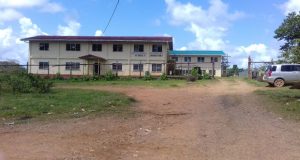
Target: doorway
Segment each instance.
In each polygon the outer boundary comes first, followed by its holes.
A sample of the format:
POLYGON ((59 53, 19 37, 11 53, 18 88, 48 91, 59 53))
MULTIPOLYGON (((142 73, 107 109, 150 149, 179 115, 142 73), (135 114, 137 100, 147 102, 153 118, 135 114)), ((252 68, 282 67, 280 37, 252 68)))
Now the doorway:
POLYGON ((100 63, 94 63, 94 75, 100 75, 100 63))

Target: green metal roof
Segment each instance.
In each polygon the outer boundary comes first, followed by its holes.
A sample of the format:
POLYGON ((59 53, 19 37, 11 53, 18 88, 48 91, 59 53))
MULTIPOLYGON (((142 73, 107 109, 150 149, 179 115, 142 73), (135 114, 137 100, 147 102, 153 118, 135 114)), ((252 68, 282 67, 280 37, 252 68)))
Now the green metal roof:
POLYGON ((206 50, 173 50, 168 52, 170 53, 168 54, 173 55, 215 55, 222 56, 226 54, 222 51, 218 51, 206 50))

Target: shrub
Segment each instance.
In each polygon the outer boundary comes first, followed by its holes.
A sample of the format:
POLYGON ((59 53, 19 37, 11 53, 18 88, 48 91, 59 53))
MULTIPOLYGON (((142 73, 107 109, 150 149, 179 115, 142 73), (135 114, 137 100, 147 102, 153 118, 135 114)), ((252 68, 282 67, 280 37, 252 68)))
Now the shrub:
POLYGON ((33 91, 33 87, 32 82, 28 76, 18 75, 13 75, 11 76, 10 77, 8 84, 9 82, 9 84, 12 88, 13 93, 29 93, 33 91))
POLYGON ((211 79, 212 78, 210 74, 206 73, 204 73, 202 77, 202 79, 211 79))
POLYGON ((193 81, 191 82, 198 80, 200 76, 198 73, 198 70, 195 68, 194 67, 191 71, 191 75, 190 73, 187 77, 187 81, 193 81))
POLYGON ((90 79, 90 77, 88 76, 83 76, 82 79, 82 81, 89 81, 90 79))
POLYGON ((64 79, 59 72, 57 72, 54 78, 54 79, 59 80, 64 80, 64 79))
POLYGON ((153 78, 150 73, 149 71, 146 71, 144 76, 144 80, 152 80, 153 78))
POLYGON ((168 78, 166 74, 167 73, 163 73, 160 77, 160 80, 168 80, 168 78))
POLYGON ((105 78, 104 76, 105 80, 110 81, 115 80, 119 77, 117 75, 113 74, 113 72, 112 71, 108 71, 107 73, 106 71, 105 78))

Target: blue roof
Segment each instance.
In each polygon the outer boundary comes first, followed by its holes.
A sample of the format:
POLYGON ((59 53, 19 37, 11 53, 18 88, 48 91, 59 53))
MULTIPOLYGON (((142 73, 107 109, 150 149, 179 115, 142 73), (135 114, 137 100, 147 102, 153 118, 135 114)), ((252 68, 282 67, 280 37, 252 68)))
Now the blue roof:
POLYGON ((173 50, 168 52, 170 53, 168 54, 173 55, 215 55, 222 56, 226 54, 222 51, 218 51, 206 50, 173 50))

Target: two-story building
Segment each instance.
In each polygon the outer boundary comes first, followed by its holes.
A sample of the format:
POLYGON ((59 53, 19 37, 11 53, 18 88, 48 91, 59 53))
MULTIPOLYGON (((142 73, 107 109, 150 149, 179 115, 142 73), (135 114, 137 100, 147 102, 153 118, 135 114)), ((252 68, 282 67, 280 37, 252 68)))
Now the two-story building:
POLYGON ((171 59, 173 59, 176 63, 176 72, 180 74, 188 74, 192 68, 196 67, 200 67, 202 71, 202 73, 205 73, 214 74, 214 76, 221 77, 222 73, 222 69, 225 68, 222 65, 222 59, 225 54, 223 51, 215 51, 195 50, 189 50, 185 51, 177 50, 173 50, 168 52, 171 59))
POLYGON ((168 56, 168 51, 173 49, 173 42, 172 37, 137 37, 98 36, 36 36, 34 37, 25 38, 21 40, 29 43, 29 50, 28 69, 29 73, 44 75, 54 75, 58 73, 64 76, 102 75, 109 71, 117 72, 121 76, 133 76, 144 75, 144 71, 148 71, 153 75, 159 75, 164 72, 166 72, 166 63, 168 56))

